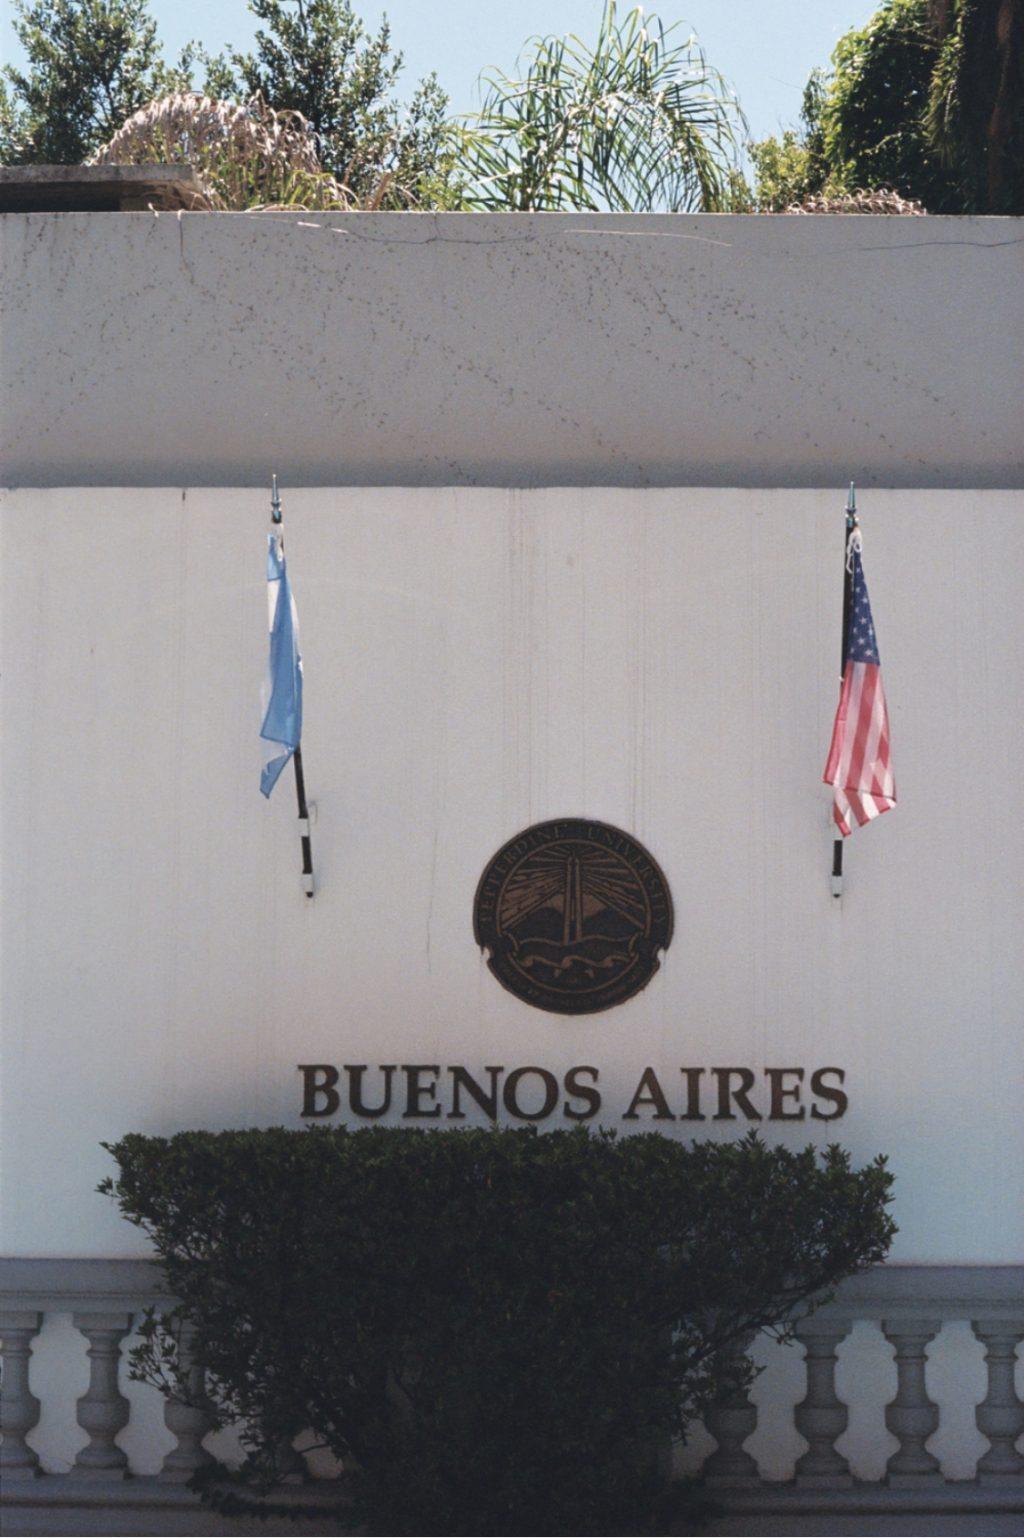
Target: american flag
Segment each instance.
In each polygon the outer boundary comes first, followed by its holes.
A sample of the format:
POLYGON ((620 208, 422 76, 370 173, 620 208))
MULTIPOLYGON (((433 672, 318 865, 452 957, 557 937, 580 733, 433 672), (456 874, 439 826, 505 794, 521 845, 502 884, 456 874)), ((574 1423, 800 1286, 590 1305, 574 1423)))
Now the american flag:
POLYGON ((879 663, 879 655, 861 557, 861 535, 856 525, 848 538, 847 569, 850 586, 849 619, 843 647, 843 671, 841 691, 823 780, 834 787, 833 819, 844 838, 851 833, 854 821, 861 826, 895 806, 896 798, 891 759, 889 722, 879 663))

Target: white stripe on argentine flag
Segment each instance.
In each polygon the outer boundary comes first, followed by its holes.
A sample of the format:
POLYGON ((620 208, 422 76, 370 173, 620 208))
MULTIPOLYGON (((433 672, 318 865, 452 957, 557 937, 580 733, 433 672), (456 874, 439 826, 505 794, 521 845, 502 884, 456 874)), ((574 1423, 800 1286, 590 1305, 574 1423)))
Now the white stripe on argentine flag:
POLYGON ((260 788, 263 795, 269 797, 279 777, 301 740, 302 720, 302 664, 300 652, 297 614, 287 574, 282 541, 278 534, 268 534, 267 580, 268 584, 269 637, 269 698, 260 733, 261 738, 284 750, 267 760, 261 775, 260 788))

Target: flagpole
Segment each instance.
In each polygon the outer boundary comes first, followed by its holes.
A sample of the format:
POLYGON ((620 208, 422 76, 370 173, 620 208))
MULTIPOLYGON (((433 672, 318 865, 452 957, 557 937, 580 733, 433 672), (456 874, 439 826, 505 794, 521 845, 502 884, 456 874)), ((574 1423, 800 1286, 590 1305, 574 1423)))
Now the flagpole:
MULTIPOLYGON (((303 888, 307 897, 312 899, 315 890, 313 872, 309 812, 306 797, 301 742, 296 747, 292 755, 294 769, 301 847, 303 888)), ((283 553, 283 520, 276 473, 272 477, 272 501, 271 505, 272 523, 281 529, 281 548, 283 553)))
MULTIPOLYGON (((840 686, 842 685, 846 662, 847 639, 852 601, 853 576, 848 559, 849 537, 857 522, 856 511, 855 484, 851 480, 845 512, 843 547, 843 562, 844 580, 841 643, 840 686)), ((843 875, 843 837, 834 839, 831 881, 831 889, 834 899, 842 896, 843 875)))

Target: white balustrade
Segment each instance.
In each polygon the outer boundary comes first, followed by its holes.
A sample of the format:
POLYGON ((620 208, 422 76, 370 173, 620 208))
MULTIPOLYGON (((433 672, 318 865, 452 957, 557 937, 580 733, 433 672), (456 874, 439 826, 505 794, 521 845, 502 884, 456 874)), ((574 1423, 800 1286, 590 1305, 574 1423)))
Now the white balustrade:
MULTIPOLYGON (((748 1446, 758 1424, 759 1409, 743 1389, 727 1394, 706 1416, 717 1446, 704 1463, 704 1476, 715 1504, 736 1512, 778 1520, 781 1513, 1010 1512, 1024 1509, 1024 1457, 1017 1444, 1024 1430, 1024 1407, 1013 1386, 1016 1351, 1024 1336, 1024 1267, 879 1267, 842 1284, 832 1302, 796 1322, 795 1333, 804 1352, 805 1394, 792 1411, 792 1423, 807 1444, 790 1481, 766 1480, 748 1446), (849 1412, 836 1387, 837 1353, 855 1321, 873 1321, 893 1348, 897 1394, 884 1409, 884 1424, 899 1442, 882 1480, 857 1480, 836 1444, 847 1428, 849 1412), (947 1480, 929 1443, 941 1420, 928 1392, 928 1353, 944 1322, 968 1319, 985 1356, 988 1390, 976 1409, 976 1427, 987 1441, 973 1480, 947 1480)), ((4 1373, 0 1409, 5 1503, 21 1512, 34 1532, 89 1531, 85 1510, 146 1509, 151 1531, 159 1509, 174 1511, 174 1531, 205 1531, 195 1495, 183 1487, 195 1472, 213 1461, 204 1443, 214 1423, 189 1327, 181 1335, 180 1360, 186 1392, 164 1404, 164 1420, 175 1441, 157 1475, 129 1477, 129 1459, 118 1439, 129 1420, 130 1405, 121 1390, 122 1342, 148 1305, 167 1311, 173 1304, 156 1265, 145 1261, 0 1260, 0 1332, 4 1373), (89 1435, 70 1473, 43 1472, 31 1440, 40 1420, 40 1402, 32 1390, 32 1345, 47 1313, 69 1314, 88 1344, 89 1386, 77 1403, 77 1422, 89 1435)), ((305 1479, 305 1461, 291 1449, 282 1498, 312 1512, 337 1497, 332 1483, 305 1479)))
POLYGON ((796 1337, 804 1344, 808 1394, 794 1409, 794 1419, 798 1430, 809 1443, 808 1451, 797 1460, 795 1472, 797 1484, 803 1487, 843 1488, 852 1484, 852 1476, 846 1459, 836 1451, 834 1443, 847 1427, 849 1408, 838 1399, 835 1388, 836 1349, 849 1331, 849 1323, 817 1312, 796 1325, 796 1337))
POLYGON ((718 1443, 717 1449, 710 1454, 703 1467, 703 1476, 708 1486, 718 1490, 756 1488, 759 1482, 758 1468, 754 1458, 744 1450, 743 1444, 756 1429, 758 1412, 745 1388, 734 1388, 720 1399, 706 1414, 707 1427, 718 1443))
POLYGON ((939 1428, 939 1409, 927 1396, 925 1374, 925 1348, 941 1329, 941 1319, 931 1319, 913 1319, 897 1324, 883 1322, 883 1332, 894 1348, 897 1373, 897 1394, 885 1411, 886 1425, 901 1444, 887 1464, 887 1478, 893 1486, 933 1484, 941 1479, 938 1459, 925 1448, 925 1441, 939 1428))
POLYGON ((40 1473, 38 1455, 26 1442, 26 1435, 38 1424, 41 1408, 39 1400, 29 1391, 29 1364, 32 1341, 43 1324, 42 1312, 10 1310, 0 1314, 0 1352, 3 1374, 0 1390, 0 1428, 4 1436, 0 1448, 0 1472, 4 1478, 34 1476, 40 1473))
POLYGON ((1015 1449, 1016 1441, 1024 1431, 1024 1406, 1015 1391, 1015 1365, 1017 1344, 1024 1339, 1024 1314, 1015 1324, 993 1319, 977 1319, 971 1322, 974 1333, 986 1348, 986 1364, 988 1372, 988 1388, 986 1397, 976 1408, 977 1427, 992 1445, 978 1462, 978 1476, 982 1483, 1020 1480, 1024 1474, 1024 1456, 1015 1449))
POLYGON ((128 1467, 127 1455, 116 1443, 116 1435, 129 1421, 129 1406, 118 1385, 120 1343, 131 1327, 131 1313, 76 1313, 72 1316, 74 1325, 87 1338, 90 1376, 87 1392, 77 1401, 77 1423, 89 1434, 89 1440, 75 1458, 76 1471, 93 1475, 126 1477, 128 1467))
POLYGON ((168 1398, 165 1403, 164 1416, 166 1426, 176 1439, 176 1445, 164 1458, 159 1477, 163 1482, 185 1483, 200 1469, 213 1463, 213 1457, 203 1446, 203 1440, 213 1427, 214 1421, 205 1389, 205 1373, 202 1363, 196 1359, 194 1352, 194 1329, 186 1323, 181 1328, 179 1339, 179 1368, 185 1381, 186 1399, 168 1398))

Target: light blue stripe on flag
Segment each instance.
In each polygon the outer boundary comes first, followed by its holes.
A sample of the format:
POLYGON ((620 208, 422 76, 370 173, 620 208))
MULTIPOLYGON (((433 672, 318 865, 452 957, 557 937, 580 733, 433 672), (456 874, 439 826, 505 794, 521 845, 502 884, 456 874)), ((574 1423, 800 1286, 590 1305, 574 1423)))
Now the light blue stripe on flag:
POLYGON ((286 751, 269 759, 262 772, 260 786, 263 795, 269 797, 280 775, 300 742, 302 725, 302 664, 299 649, 298 620, 287 574, 282 542, 279 536, 273 533, 268 536, 268 554, 267 571, 270 641, 269 658, 269 700, 260 733, 260 737, 286 751))

